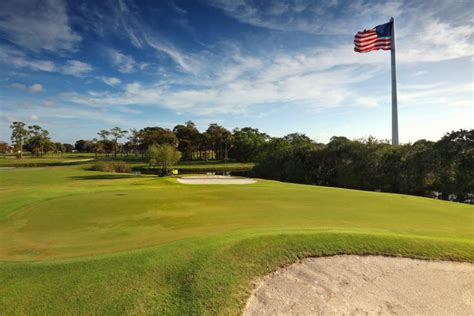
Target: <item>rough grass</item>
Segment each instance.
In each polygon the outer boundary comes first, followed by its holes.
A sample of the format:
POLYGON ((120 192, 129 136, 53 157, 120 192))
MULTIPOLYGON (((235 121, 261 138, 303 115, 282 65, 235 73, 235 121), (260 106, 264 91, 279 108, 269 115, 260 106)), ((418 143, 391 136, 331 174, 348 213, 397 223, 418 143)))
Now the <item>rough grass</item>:
MULTIPOLYGON (((18 159, 13 155, 0 155, 0 167, 35 167, 58 166, 74 165, 89 164, 93 162, 97 162, 105 164, 105 162, 125 162, 130 165, 133 169, 140 171, 145 171, 150 169, 147 159, 140 156, 130 155, 120 155, 115 159, 110 156, 99 154, 96 161, 94 153, 71 153, 49 154, 39 157, 32 157, 26 152, 23 159, 18 159)), ((256 165, 253 163, 246 163, 232 162, 224 163, 220 161, 183 161, 178 163, 175 167, 183 172, 220 172, 227 171, 242 172, 251 170, 256 165)))
POLYGON ((131 172, 131 168, 128 163, 121 161, 97 161, 92 165, 91 169, 96 171, 109 172, 125 173, 129 173, 131 172))
POLYGON ((29 167, 52 166, 59 166, 64 165, 85 163, 94 160, 95 157, 94 154, 88 153, 63 153, 59 154, 47 154, 43 156, 39 157, 32 157, 31 155, 25 154, 24 159, 18 159, 13 155, 4 155, 0 156, 0 167, 29 167))
POLYGON ((252 280, 303 257, 345 253, 358 254, 378 254, 436 259, 474 261, 473 224, 474 206, 409 196, 262 181, 256 184, 237 186, 189 186, 177 183, 176 179, 101 173, 69 167, 0 170, 0 261, 0 280, 0 310, 5 314, 25 313, 46 314, 106 314, 129 313, 184 314, 238 314, 250 290, 252 280))

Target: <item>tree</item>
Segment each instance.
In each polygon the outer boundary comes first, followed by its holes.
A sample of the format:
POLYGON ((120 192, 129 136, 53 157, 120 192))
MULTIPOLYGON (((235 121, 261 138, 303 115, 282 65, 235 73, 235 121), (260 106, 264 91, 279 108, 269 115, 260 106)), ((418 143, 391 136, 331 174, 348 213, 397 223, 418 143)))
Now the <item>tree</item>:
POLYGON ((12 130, 11 140, 14 145, 15 150, 19 153, 18 158, 21 159, 23 158, 23 147, 26 140, 28 136, 28 132, 25 128, 26 124, 22 122, 14 122, 9 126, 12 130))
POLYGON ((285 136, 283 138, 289 142, 292 146, 297 147, 310 147, 314 146, 314 141, 304 134, 297 133, 293 133, 285 136))
POLYGON ((232 134, 228 130, 221 126, 216 123, 211 123, 208 128, 204 134, 207 141, 209 147, 215 154, 217 159, 222 160, 227 160, 227 150, 230 146, 230 142, 232 134))
POLYGON ((174 147, 177 147, 179 142, 175 134, 171 130, 158 127, 145 127, 139 131, 140 143, 139 148, 144 154, 150 146, 154 144, 168 144, 174 147))
POLYGON ((193 152, 199 149, 199 143, 198 145, 199 137, 199 132, 192 121, 188 121, 183 125, 176 125, 173 129, 173 131, 176 136, 178 140, 178 150, 183 153, 185 160, 192 160, 193 152))
POLYGON ((71 144, 65 143, 63 144, 65 148, 65 152, 70 153, 72 153, 74 149, 74 146, 71 144))
POLYGON ((435 170, 435 158, 433 147, 434 143, 426 140, 420 140, 406 146, 405 166, 404 171, 406 174, 406 183, 407 189, 406 193, 417 195, 429 195, 433 190, 435 170))
POLYGON ((208 150, 209 148, 208 141, 205 134, 203 133, 199 133, 194 136, 193 141, 193 147, 196 148, 197 152, 197 158, 201 160, 204 159, 208 160, 208 150))
POLYGON ((131 150, 137 157, 138 153, 138 148, 140 141, 140 132, 135 129, 131 129, 130 131, 130 135, 128 138, 129 140, 128 144, 130 145, 128 146, 131 150))
POLYGON ((434 144, 434 149, 436 157, 435 164, 435 175, 434 188, 441 193, 441 198, 446 199, 455 199, 462 202, 468 195, 474 193, 474 172, 472 166, 472 161, 474 161, 474 130, 461 130, 447 133, 447 134, 434 144))
POLYGON ((164 144, 158 145, 159 144, 154 144, 149 147, 147 152, 149 160, 150 167, 157 167, 161 168, 161 175, 166 175, 169 173, 169 169, 179 161, 181 157, 181 153, 173 146, 168 144, 164 144))
POLYGON ((94 146, 92 142, 88 140, 82 140, 82 139, 75 142, 75 146, 74 146, 77 152, 85 153, 88 152, 93 152, 94 150, 94 146))
POLYGON ((278 138, 274 137, 276 138, 271 138, 268 142, 263 145, 257 157, 256 162, 258 162, 254 170, 255 173, 261 177, 269 179, 281 180, 284 181, 288 178, 287 169, 283 167, 288 160, 291 159, 291 152, 292 148, 290 143, 286 139, 282 138, 278 138))
POLYGON ((102 153, 104 149, 104 146, 102 141, 99 141, 95 138, 93 138, 91 142, 92 144, 93 150, 95 154, 95 159, 99 158, 98 157, 98 153, 102 153))
POLYGON ((113 139, 112 141, 113 147, 114 158, 116 158, 117 153, 119 145, 118 142, 118 140, 124 137, 128 132, 127 130, 123 130, 119 127, 115 127, 110 130, 110 135, 112 135, 113 139))
MULTIPOLYGON (((100 137, 103 144, 103 148, 105 149, 106 153, 110 152, 110 150, 106 150, 108 149, 108 146, 106 146, 106 144, 109 140, 108 141, 108 136, 110 136, 110 131, 106 130, 101 130, 101 131, 97 133, 100 137), (105 148, 107 147, 107 149, 105 148)), ((94 150, 95 152, 95 149, 94 150)), ((108 157, 108 154, 107 155, 108 157)))
POLYGON ((54 143, 56 153, 62 153, 66 152, 66 148, 65 145, 59 142, 55 142, 57 143, 54 143))
POLYGON ((9 152, 11 151, 11 147, 6 142, 0 141, 0 153, 4 154, 9 152))
POLYGON ((250 127, 246 127, 241 129, 234 129, 232 140, 233 139, 232 147, 230 151, 230 156, 240 161, 246 162, 256 160, 260 150, 270 138, 267 134, 263 133, 256 129, 250 127))
POLYGON ((37 125, 31 125, 33 126, 28 126, 28 130, 29 136, 28 140, 25 146, 33 155, 37 156, 42 155, 46 152, 54 149, 54 145, 51 141, 49 137, 49 132, 37 125))
POLYGON ((28 126, 29 137, 28 141, 26 145, 28 149, 32 154, 37 156, 41 154, 41 155, 50 150, 54 150, 54 145, 51 141, 49 137, 49 132, 37 125, 28 126))

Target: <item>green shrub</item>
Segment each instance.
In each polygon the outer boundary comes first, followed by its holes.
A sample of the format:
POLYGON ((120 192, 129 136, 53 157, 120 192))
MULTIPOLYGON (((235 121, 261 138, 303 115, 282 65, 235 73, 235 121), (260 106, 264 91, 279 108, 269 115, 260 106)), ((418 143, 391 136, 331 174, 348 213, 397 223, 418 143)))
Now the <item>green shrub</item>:
POLYGON ((96 162, 92 167, 91 169, 97 171, 107 172, 128 173, 131 171, 131 167, 125 162, 120 161, 116 162, 111 162, 99 161, 101 162, 96 162))
POLYGON ((113 162, 113 171, 117 172, 118 173, 127 173, 131 172, 131 168, 128 163, 121 161, 117 161, 119 162, 113 162))
POLYGON ((106 172, 110 172, 110 163, 106 162, 96 162, 91 168, 92 170, 106 172))

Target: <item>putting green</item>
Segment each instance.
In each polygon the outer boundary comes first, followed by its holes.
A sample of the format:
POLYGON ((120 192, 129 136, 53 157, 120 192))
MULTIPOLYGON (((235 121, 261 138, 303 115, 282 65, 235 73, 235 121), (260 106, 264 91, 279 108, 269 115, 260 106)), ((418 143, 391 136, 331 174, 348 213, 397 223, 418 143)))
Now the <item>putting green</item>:
MULTIPOLYGON (((41 260, 109 253, 152 246, 187 238, 242 230, 270 228, 289 229, 304 228, 349 231, 405 233, 405 234, 456 239, 473 237, 473 231, 464 225, 472 219, 472 207, 465 205, 408 196, 289 184, 267 181, 235 187, 221 186, 202 186, 173 185, 176 179, 143 178, 140 189, 68 194, 33 203, 17 210, 0 223, 0 232, 6 242, 0 246, 0 257, 4 260, 41 260), (161 184, 161 187, 150 189, 154 184, 161 184)), ((69 182, 84 181, 73 178, 69 182)), ((131 180, 116 178, 118 182, 131 180)), ((99 182, 105 179, 94 179, 99 182)))
POLYGON ((473 206, 410 196, 292 184, 261 180, 254 184, 234 186, 179 184, 175 178, 158 178, 154 176, 134 176, 86 171, 76 167, 50 167, 43 168, 0 170, 0 264, 0 279, 4 280, 0 289, 0 310, 10 313, 105 313, 220 314, 239 313, 251 288, 251 280, 302 257, 343 253, 376 254, 469 261, 474 261, 473 206))

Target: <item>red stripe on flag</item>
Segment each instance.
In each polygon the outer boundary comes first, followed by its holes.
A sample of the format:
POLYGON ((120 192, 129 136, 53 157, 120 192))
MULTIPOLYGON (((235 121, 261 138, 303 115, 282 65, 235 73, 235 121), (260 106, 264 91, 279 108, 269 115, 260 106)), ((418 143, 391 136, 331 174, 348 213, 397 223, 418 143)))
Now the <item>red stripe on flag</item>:
POLYGON ((388 37, 379 37, 375 36, 373 37, 367 38, 362 40, 358 39, 354 39, 354 43, 357 43, 362 44, 368 42, 373 42, 375 40, 389 40, 392 38, 388 37))
POLYGON ((363 39, 366 38, 370 36, 376 36, 376 32, 375 31, 373 32, 361 34, 357 34, 356 33, 355 38, 363 39))
POLYGON ((362 53, 369 52, 375 50, 391 50, 391 46, 387 45, 388 46, 378 46, 365 49, 354 48, 354 51, 362 53))
POLYGON ((368 41, 378 38, 375 34, 374 36, 372 36, 364 38, 357 38, 357 37, 353 40, 356 42, 361 42, 368 41))
POLYGON ((362 32, 357 32, 354 37, 354 51, 358 52, 363 53, 369 52, 375 50, 391 50, 391 37, 389 36, 380 37, 378 36, 375 28, 369 30, 365 30, 362 32))
POLYGON ((355 43, 354 43, 356 47, 365 47, 373 45, 378 45, 382 44, 385 45, 389 45, 391 44, 391 40, 377 40, 370 42, 361 44, 355 43))

